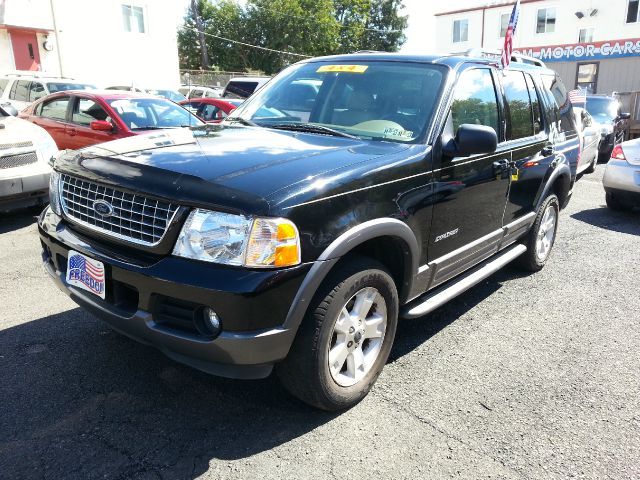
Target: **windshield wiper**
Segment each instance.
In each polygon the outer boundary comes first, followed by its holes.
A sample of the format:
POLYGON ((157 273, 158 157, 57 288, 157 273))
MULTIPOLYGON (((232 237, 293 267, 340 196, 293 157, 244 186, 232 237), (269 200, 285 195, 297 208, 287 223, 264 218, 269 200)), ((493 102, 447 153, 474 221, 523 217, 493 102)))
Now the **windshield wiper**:
POLYGON ((239 123, 246 126, 261 127, 261 126, 254 122, 250 120, 245 119, 241 117, 228 117, 222 122, 225 123, 239 123))
POLYGON ((143 126, 145 127, 132 127, 129 129, 133 131, 142 130, 157 130, 169 128, 171 127, 148 126, 143 126))
POLYGON ((353 139, 359 139, 358 137, 353 135, 318 124, 308 123, 281 123, 277 124, 271 124, 267 126, 270 128, 295 131, 311 133, 315 133, 335 136, 353 139))

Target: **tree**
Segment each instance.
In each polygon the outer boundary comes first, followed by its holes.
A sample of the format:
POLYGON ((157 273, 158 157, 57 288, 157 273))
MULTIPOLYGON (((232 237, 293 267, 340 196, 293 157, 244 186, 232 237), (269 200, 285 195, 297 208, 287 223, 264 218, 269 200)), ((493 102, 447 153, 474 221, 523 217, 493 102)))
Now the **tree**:
POLYGON ((403 0, 371 0, 369 15, 361 44, 362 49, 376 50, 393 52, 398 50, 406 40, 404 33, 408 23, 408 16, 399 14, 399 11, 404 8, 403 0))

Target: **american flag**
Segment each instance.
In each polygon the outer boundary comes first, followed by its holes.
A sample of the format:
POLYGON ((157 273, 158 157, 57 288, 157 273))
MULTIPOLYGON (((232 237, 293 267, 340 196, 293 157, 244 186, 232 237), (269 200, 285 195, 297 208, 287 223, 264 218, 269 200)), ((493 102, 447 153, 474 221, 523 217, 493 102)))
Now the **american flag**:
POLYGON ((582 89, 574 89, 576 90, 572 90, 568 93, 571 104, 576 106, 579 105, 585 105, 586 103, 586 90, 582 89))
POLYGON ((502 67, 505 68, 510 64, 513 47, 513 38, 515 34, 520 12, 520 0, 517 0, 514 6, 505 36, 505 40, 501 60, 502 67))
POLYGON ((69 264, 69 268, 72 270, 78 270, 78 272, 84 272, 92 278, 98 282, 104 281, 104 269, 96 265, 91 262, 87 262, 83 256, 75 254, 71 258, 69 264))

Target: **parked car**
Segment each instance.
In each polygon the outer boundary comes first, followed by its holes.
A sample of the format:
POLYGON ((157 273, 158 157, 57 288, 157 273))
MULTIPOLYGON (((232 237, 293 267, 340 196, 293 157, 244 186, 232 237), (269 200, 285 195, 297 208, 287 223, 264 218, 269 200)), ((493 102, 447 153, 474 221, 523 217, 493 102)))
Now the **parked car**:
POLYGON ((508 70, 498 71, 496 60, 461 56, 411 56, 383 53, 362 53, 305 60, 287 68, 219 124, 141 136, 57 155, 50 206, 38 219, 45 267, 59 288, 78 303, 129 336, 159 348, 170 357, 210 373, 239 378, 264 378, 274 369, 287 389, 305 402, 328 411, 350 407, 365 396, 383 368, 393 344, 398 318, 422 317, 515 259, 526 271, 540 271, 548 261, 555 240, 560 209, 568 204, 575 179, 571 166, 577 163, 579 142, 567 93, 558 75, 550 69, 514 61, 508 70), (314 79, 322 84, 313 102, 306 102, 305 121, 284 111, 293 82, 314 79))
POLYGON ((577 128, 581 143, 581 152, 577 168, 577 174, 584 172, 589 173, 594 173, 597 166, 599 153, 599 147, 601 139, 601 128, 594 126, 593 119, 587 110, 581 107, 573 107, 577 128))
POLYGON ((203 121, 213 123, 220 123, 231 112, 237 107, 233 104, 220 99, 208 98, 201 98, 199 99, 194 99, 181 101, 179 104, 197 116, 203 121))
POLYGON ((112 86, 105 89, 107 90, 128 91, 130 92, 147 93, 151 95, 162 97, 177 103, 187 98, 179 92, 171 89, 145 89, 140 87, 132 86, 112 86))
POLYGON ((16 117, 17 110, 10 105, 2 105, 0 109, 0 211, 6 211, 24 207, 43 205, 48 202, 49 177, 51 170, 49 163, 51 159, 58 151, 54 141, 44 129, 16 117))
POLYGON ((622 143, 614 147, 603 178, 603 184, 606 194, 606 201, 607 205, 610 209, 619 211, 630 210, 635 207, 640 207, 640 139, 633 139, 622 143))
POLYGON ((599 151, 600 159, 606 161, 611 155, 614 146, 621 143, 624 139, 625 121, 630 118, 630 113, 622 113, 620 103, 616 98, 600 95, 587 95, 587 99, 586 108, 592 117, 595 125, 600 128, 602 139, 600 143, 599 151))
POLYGON ((188 99, 197 98, 221 98, 223 91, 223 89, 219 87, 211 87, 196 85, 183 85, 177 90, 188 99))
POLYGON ((222 98, 227 98, 246 99, 268 82, 272 77, 234 77, 228 82, 222 94, 222 98))
POLYGON ((66 78, 44 77, 29 75, 8 75, 0 79, 0 103, 10 103, 19 111, 28 106, 35 101, 49 94, 70 90, 91 90, 97 88, 92 84, 81 82, 66 78))
POLYGON ((77 149, 103 142, 160 129, 203 125, 200 120, 182 107, 168 100, 146 94, 111 90, 103 91, 72 91, 54 94, 41 99, 20 113, 20 117, 40 126, 49 132, 60 149, 77 149))

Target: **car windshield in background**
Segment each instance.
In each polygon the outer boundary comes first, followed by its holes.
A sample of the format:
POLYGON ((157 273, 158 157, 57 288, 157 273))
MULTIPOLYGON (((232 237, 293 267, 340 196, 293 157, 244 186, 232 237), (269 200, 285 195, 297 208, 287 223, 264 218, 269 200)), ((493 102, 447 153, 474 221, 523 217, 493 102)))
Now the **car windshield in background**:
POLYGON ((242 81, 234 81, 227 84, 226 90, 223 96, 225 98, 229 98, 244 99, 250 96, 255 90, 258 85, 258 82, 242 81))
POLYGON ((302 130, 306 128, 310 133, 329 134, 333 133, 370 139, 412 143, 417 141, 427 129, 444 82, 445 68, 438 65, 391 62, 367 62, 359 61, 354 64, 309 63, 292 66, 283 72, 231 114, 229 120, 240 117, 247 123, 251 122, 264 127, 302 130))
POLYGON ((153 90, 148 90, 148 93, 166 98, 172 101, 177 102, 182 101, 188 99, 183 95, 172 90, 155 90, 151 89, 153 90))
POLYGON ((602 98, 588 98, 587 100, 586 109, 597 122, 605 121, 610 122, 616 118, 618 114, 618 101, 602 98))
POLYGON ((200 126, 204 124, 195 116, 183 108, 166 99, 154 98, 144 98, 138 99, 132 98, 116 99, 106 100, 109 104, 117 113, 120 118, 127 126, 131 131, 196 126, 200 126))
POLYGON ((89 84, 79 83, 57 82, 48 82, 47 87, 50 93, 54 93, 62 91, 73 90, 87 90, 96 89, 96 86, 89 84))

